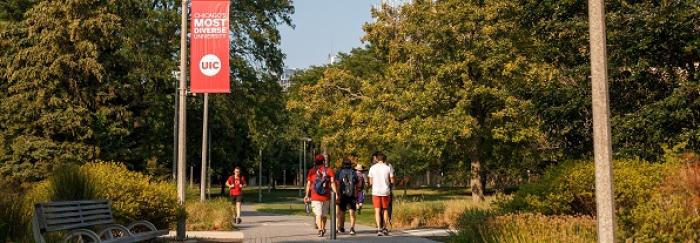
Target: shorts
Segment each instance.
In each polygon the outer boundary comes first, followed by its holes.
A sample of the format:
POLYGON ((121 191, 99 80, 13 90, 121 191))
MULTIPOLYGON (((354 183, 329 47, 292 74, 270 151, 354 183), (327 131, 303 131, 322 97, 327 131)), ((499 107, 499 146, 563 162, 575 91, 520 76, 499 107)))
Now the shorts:
POLYGON ((328 214, 330 209, 330 202, 328 201, 311 201, 312 210, 313 212, 316 216, 327 217, 328 214))
POLYGON ((377 208, 388 209, 391 201, 391 197, 389 196, 373 196, 372 199, 374 208, 377 208))
POLYGON ((231 200, 231 202, 235 203, 236 202, 242 202, 243 200, 243 195, 236 195, 234 196, 230 196, 231 200))
POLYGON ((339 203, 339 209, 343 211, 352 210, 356 210, 356 201, 355 197, 342 195, 340 198, 339 203))

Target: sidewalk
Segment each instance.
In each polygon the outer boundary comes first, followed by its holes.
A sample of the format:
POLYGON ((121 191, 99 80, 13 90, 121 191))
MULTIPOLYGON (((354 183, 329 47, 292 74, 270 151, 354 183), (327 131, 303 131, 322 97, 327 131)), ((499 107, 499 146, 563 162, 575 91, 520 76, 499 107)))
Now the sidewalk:
POLYGON ((243 204, 242 216, 243 223, 236 225, 244 235, 244 242, 311 242, 373 242, 390 243, 394 242, 409 243, 433 243, 434 241, 424 238, 412 236, 402 231, 392 231, 389 236, 377 237, 375 228, 367 226, 356 225, 357 234, 353 237, 346 233, 338 233, 336 241, 330 241, 328 232, 324 238, 317 237, 317 232, 314 228, 313 217, 290 215, 279 215, 261 212, 257 212, 253 205, 249 205, 243 204))

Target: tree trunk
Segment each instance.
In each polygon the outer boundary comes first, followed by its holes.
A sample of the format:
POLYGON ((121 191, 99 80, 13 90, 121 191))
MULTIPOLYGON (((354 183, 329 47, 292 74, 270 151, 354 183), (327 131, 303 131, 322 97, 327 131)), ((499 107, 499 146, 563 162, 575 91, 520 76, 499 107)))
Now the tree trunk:
POLYGON ((471 163, 471 174, 470 183, 472 198, 474 202, 480 202, 484 201, 484 186, 482 182, 482 176, 480 156, 477 145, 472 150, 469 155, 471 163))

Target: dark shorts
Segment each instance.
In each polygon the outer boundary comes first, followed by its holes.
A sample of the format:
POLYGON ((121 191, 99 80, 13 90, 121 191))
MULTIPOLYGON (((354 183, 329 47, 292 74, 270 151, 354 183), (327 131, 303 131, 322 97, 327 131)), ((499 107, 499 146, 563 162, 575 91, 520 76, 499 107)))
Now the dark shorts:
POLYGON ((340 210, 344 211, 351 210, 356 210, 356 201, 355 197, 341 195, 340 199, 339 200, 339 206, 340 210))
POLYGON ((235 195, 237 196, 233 196, 229 197, 231 198, 231 202, 242 202, 243 200, 243 195, 235 195))

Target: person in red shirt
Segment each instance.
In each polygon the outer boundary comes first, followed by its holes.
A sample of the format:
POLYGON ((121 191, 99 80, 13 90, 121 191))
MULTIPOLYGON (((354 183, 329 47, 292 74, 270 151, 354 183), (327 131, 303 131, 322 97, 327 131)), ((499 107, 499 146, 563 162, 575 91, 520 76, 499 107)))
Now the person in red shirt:
POLYGON ((247 185, 245 177, 241 175, 240 167, 236 166, 234 170, 234 174, 229 177, 226 182, 226 186, 230 189, 229 190, 232 202, 234 202, 235 206, 236 216, 234 220, 236 224, 240 224, 242 220, 241 219, 241 206, 243 199, 243 194, 242 189, 247 185))
POLYGON ((318 154, 314 160, 314 167, 311 168, 308 173, 304 201, 306 203, 310 201, 313 211, 315 215, 318 232, 318 237, 323 237, 326 231, 325 227, 327 220, 327 216, 330 210, 330 194, 331 190, 337 193, 337 189, 335 183, 334 174, 333 170, 326 167, 324 163, 325 161, 325 156, 318 154))

